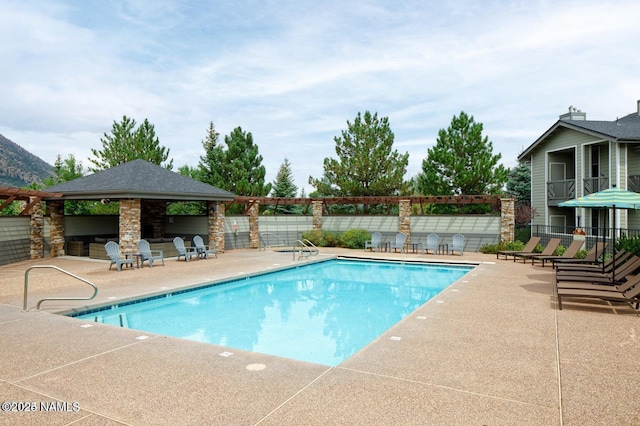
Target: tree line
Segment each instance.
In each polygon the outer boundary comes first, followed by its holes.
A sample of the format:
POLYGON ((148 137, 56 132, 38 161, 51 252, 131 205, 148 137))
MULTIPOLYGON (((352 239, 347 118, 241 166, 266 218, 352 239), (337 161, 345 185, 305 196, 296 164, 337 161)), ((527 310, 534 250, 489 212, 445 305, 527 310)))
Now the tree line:
MULTIPOLYGON (((508 191, 520 199, 530 199, 528 164, 521 164, 512 171, 500 164, 501 154, 493 152, 492 142, 483 133, 483 125, 463 111, 453 118, 448 128, 439 130, 435 145, 427 149, 420 173, 412 178, 406 179, 409 154, 394 149, 394 135, 388 119, 368 111, 358 114, 335 139, 335 156, 323 160, 324 174, 318 177, 309 176, 308 182, 315 188, 310 197, 421 195, 427 196, 466 195, 496 195, 508 191)), ((293 180, 291 164, 285 157, 273 182, 265 182, 266 169, 262 164, 263 159, 251 133, 237 127, 221 140, 213 122, 209 123, 202 145, 204 151, 196 167, 185 165, 178 168, 179 173, 235 194, 246 196, 305 197, 304 191, 299 192, 293 180)), ((153 124, 146 119, 138 125, 133 118, 123 116, 120 121, 114 121, 110 133, 105 132, 101 138, 101 149, 91 149, 89 172, 96 172, 136 159, 142 159, 171 170, 173 165, 169 149, 161 145, 153 124)), ((58 155, 54 168, 54 175, 42 183, 47 187, 83 176, 85 172, 81 163, 72 155, 65 159, 58 155)), ((86 202, 74 202, 65 207, 68 214, 105 214, 118 207, 86 202)), ((199 214, 205 212, 202 203, 174 203, 169 209, 168 214, 199 214)), ((431 213, 452 213, 456 206, 430 206, 431 213)), ((278 206, 278 213, 299 213, 300 206, 278 206)), ((272 212, 273 207, 265 207, 267 213, 272 212)), ((375 205, 369 212, 376 213, 375 205)))

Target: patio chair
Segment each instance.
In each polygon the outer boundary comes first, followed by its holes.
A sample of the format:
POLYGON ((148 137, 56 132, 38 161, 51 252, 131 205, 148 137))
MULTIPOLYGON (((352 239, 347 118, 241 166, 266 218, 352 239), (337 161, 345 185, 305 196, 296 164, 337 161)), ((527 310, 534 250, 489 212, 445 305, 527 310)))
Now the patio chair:
POLYGON ((147 261, 150 268, 153 266, 153 262, 157 260, 161 261, 164 267, 164 261, 163 254, 162 250, 151 250, 150 246, 148 241, 142 239, 137 242, 138 249, 141 255, 141 267, 144 267, 144 262, 147 261))
POLYGON ((541 255, 545 255, 547 256, 552 255, 560 244, 561 240, 560 238, 551 238, 541 253, 537 253, 533 252, 529 253, 518 253, 514 254, 514 263, 519 256, 523 259, 524 264, 528 258, 532 258, 534 256, 541 255))
POLYGON ((365 251, 368 247, 372 251, 374 250, 379 252, 381 243, 382 237, 381 233, 376 231, 377 232, 373 232, 372 236, 370 241, 366 241, 365 244, 365 251))
POLYGON ((498 260, 500 255, 504 255, 506 261, 509 255, 514 256, 515 261, 515 255, 519 253, 531 253, 536 247, 541 239, 541 237, 533 236, 526 244, 523 250, 504 250, 496 252, 496 257, 498 260))
POLYGON ((202 257, 208 259, 210 253, 214 255, 217 259, 217 254, 215 248, 204 244, 202 237, 196 235, 193 239, 194 244, 198 258, 202 257))
POLYGON ((422 249, 424 254, 428 254, 428 251, 431 250, 433 255, 435 255, 438 249, 439 239, 439 235, 434 233, 429 233, 431 234, 428 234, 426 243, 422 243, 422 249))
POLYGON ((600 265, 596 264, 585 264, 575 263, 577 264, 570 263, 558 264, 556 267, 556 273, 568 271, 583 272, 600 272, 609 273, 613 271, 614 265, 621 265, 632 257, 634 253, 624 250, 620 250, 611 258, 600 265))
POLYGON ((562 281, 556 284, 556 289, 563 288, 567 289, 569 288, 587 290, 621 291, 620 292, 626 291, 640 284, 640 275, 629 274, 623 283, 612 285, 605 283, 587 283, 580 281, 562 281))
POLYGON ((561 271, 556 273, 556 286, 558 286, 561 281, 584 282, 589 283, 598 283, 614 285, 623 281, 633 274, 640 270, 640 257, 634 255, 626 262, 616 267, 614 271, 610 272, 582 271, 561 271))
POLYGON ((452 245, 449 251, 449 254, 453 254, 454 251, 458 251, 461 257, 463 253, 465 238, 462 234, 455 234, 452 238, 452 245))
POLYGON ((403 233, 397 233, 396 235, 395 242, 390 244, 390 250, 400 249, 401 254, 404 250, 404 247, 407 235, 403 233))
POLYGON ((582 259, 574 259, 560 258, 551 260, 553 268, 555 268, 559 265, 583 265, 594 264, 598 263, 598 259, 604 254, 604 251, 608 244, 609 243, 603 242, 597 242, 589 251, 586 256, 582 259))
POLYGON ((175 237, 173 240, 174 245, 178 253, 177 261, 180 257, 184 257, 186 262, 188 262, 192 256, 197 258, 197 253, 195 247, 185 247, 184 240, 180 237, 175 237))
POLYGON ((592 289, 562 288, 557 289, 558 308, 562 311, 562 299, 565 298, 590 299, 598 299, 606 301, 621 302, 630 304, 633 308, 638 309, 640 302, 640 285, 636 285, 625 291, 620 291, 612 289, 602 290, 592 289))
POLYGON ((537 260, 541 261, 543 267, 545 266, 545 262, 555 259, 567 258, 572 259, 578 252, 582 246, 584 242, 578 240, 574 240, 565 251, 563 255, 559 256, 538 254, 540 255, 531 256, 532 264, 537 260))
POLYGON ((110 241, 105 244, 105 249, 109 258, 111 262, 109 268, 110 271, 113 264, 117 264, 117 270, 121 272, 121 265, 128 265, 133 268, 133 258, 122 258, 120 254, 120 248, 118 243, 110 241))

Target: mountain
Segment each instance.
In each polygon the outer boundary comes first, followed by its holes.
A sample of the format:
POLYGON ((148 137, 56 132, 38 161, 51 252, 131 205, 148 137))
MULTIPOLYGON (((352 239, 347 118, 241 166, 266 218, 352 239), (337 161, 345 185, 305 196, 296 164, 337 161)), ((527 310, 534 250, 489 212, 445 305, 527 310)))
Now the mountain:
POLYGON ((52 175, 53 167, 41 159, 0 134, 0 186, 23 187, 35 182, 39 183, 45 178, 52 175))

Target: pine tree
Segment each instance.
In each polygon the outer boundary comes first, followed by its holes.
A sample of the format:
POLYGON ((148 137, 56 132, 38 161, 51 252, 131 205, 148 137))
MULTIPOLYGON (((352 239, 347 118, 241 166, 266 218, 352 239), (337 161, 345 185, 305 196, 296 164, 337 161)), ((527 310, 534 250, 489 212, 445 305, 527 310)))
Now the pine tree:
POLYGON ((347 122, 347 130, 342 131, 341 136, 333 138, 336 144, 335 148, 338 159, 324 158, 324 176, 320 178, 309 177, 309 183, 314 186, 319 194, 326 196, 383 196, 396 195, 405 191, 407 186, 403 179, 407 169, 409 153, 399 154, 397 150, 393 150, 394 135, 390 128, 389 122, 387 117, 380 118, 376 115, 366 111, 363 117, 359 112, 353 123, 347 122))
POLYGON ((458 117, 454 116, 450 126, 447 130, 441 129, 438 134, 436 145, 427 150, 427 155, 422 164, 422 172, 417 179, 418 190, 425 195, 472 195, 495 194, 500 193, 508 177, 509 170, 497 162, 502 158, 500 154, 493 155, 493 146, 486 136, 482 136, 483 124, 475 122, 473 117, 461 112, 458 117))
POLYGON ((96 166, 89 169, 94 172, 106 169, 137 159, 142 159, 172 170, 173 159, 166 163, 169 155, 169 149, 159 145, 159 140, 155 133, 154 126, 146 119, 137 129, 135 120, 124 115, 121 122, 113 122, 111 134, 104 133, 104 137, 100 139, 102 146, 102 150, 90 149, 95 158, 89 160, 96 166))
MULTIPOLYGON (((296 197, 298 187, 293 183, 291 165, 286 157, 282 165, 281 165, 276 178, 273 183, 271 195, 273 197, 277 197, 292 198, 296 197)), ((278 211, 287 214, 297 213, 300 210, 294 205, 283 205, 278 207, 278 211)), ((274 207, 274 213, 278 213, 277 212, 274 207)))

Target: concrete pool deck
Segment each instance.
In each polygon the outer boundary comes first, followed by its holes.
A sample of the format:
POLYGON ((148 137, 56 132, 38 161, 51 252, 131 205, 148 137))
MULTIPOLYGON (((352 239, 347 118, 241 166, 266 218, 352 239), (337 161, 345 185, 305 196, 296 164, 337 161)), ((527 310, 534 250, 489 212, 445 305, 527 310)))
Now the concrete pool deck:
POLYGON ((318 424, 567 425, 640 425, 640 319, 637 312, 620 304, 563 302, 563 311, 557 311, 552 288, 552 269, 499 260, 493 255, 466 253, 461 257, 322 249, 319 257, 346 255, 386 258, 477 262, 477 267, 342 364, 330 367, 77 320, 52 313, 89 305, 96 305, 296 264, 290 253, 238 249, 218 255, 218 259, 184 262, 166 258, 165 266, 108 272, 108 262, 71 257, 20 262, 0 267, 0 402, 33 403, 9 408, 36 408, 32 412, 0 411, 0 424, 14 425, 217 424, 247 425, 318 424), (51 269, 32 269, 29 279, 29 312, 22 312, 24 272, 31 265, 55 265, 91 281, 100 288, 97 298, 89 302, 43 302, 41 312, 34 311, 36 302, 44 297, 90 295, 87 286, 51 269))

